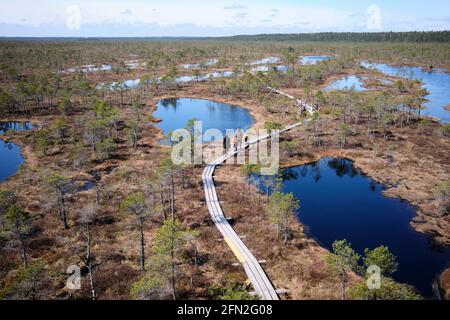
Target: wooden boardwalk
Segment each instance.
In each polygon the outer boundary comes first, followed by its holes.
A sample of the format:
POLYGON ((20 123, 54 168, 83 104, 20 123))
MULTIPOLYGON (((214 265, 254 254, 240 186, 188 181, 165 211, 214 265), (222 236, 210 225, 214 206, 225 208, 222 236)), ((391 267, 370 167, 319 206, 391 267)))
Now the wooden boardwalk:
MULTIPOLYGON (((213 177, 216 166, 222 164, 223 162, 262 140, 270 138, 269 133, 252 139, 235 150, 232 150, 213 161, 206 166, 203 172, 202 177, 205 193, 205 197, 208 209, 214 223, 223 236, 225 241, 243 267, 246 273, 248 278, 251 282, 257 295, 264 300, 279 300, 276 290, 259 263, 228 222, 223 212, 218 199, 213 177)), ((282 133, 293 129, 301 125, 303 122, 298 122, 287 127, 279 131, 282 133)), ((311 114, 314 112, 314 107, 307 105, 300 100, 296 100, 301 102, 306 111, 311 114)), ((295 98, 270 87, 266 88, 295 100, 295 98)))

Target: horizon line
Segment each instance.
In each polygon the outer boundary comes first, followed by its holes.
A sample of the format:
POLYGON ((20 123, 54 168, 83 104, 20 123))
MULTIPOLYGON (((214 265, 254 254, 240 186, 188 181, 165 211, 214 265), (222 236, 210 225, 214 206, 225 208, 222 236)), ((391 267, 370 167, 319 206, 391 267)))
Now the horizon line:
POLYGON ((270 33, 248 34, 238 34, 223 36, 0 36, 0 39, 70 39, 128 39, 126 38, 133 39, 158 38, 165 39, 169 38, 180 39, 196 39, 227 38, 247 36, 252 37, 259 36, 263 36, 290 35, 304 35, 327 34, 379 34, 394 33, 398 34, 407 33, 427 33, 450 32, 450 29, 444 29, 442 30, 421 30, 399 31, 364 31, 366 32, 350 31, 335 32, 331 31, 311 32, 285 33, 270 33))

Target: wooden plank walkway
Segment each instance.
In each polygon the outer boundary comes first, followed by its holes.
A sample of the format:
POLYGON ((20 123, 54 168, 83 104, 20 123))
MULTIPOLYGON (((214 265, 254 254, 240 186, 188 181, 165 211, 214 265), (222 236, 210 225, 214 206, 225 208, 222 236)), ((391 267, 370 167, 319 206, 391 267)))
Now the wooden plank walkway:
MULTIPOLYGON (((203 172, 202 177, 205 193, 205 197, 208 209, 214 223, 223 236, 225 241, 243 267, 248 277, 252 284, 257 295, 264 300, 279 300, 277 292, 273 285, 257 260, 250 251, 228 222, 221 208, 214 183, 213 175, 216 167, 237 154, 262 140, 270 138, 269 133, 258 137, 254 138, 236 149, 232 150, 213 161, 206 166, 203 172)), ((301 102, 301 106, 311 115, 314 111, 314 107, 308 105, 300 100, 296 100, 301 102)), ((298 122, 286 127, 279 132, 282 133, 293 129, 303 124, 303 122, 298 122)), ((280 91, 267 86, 268 89, 286 96, 291 99, 295 98, 280 91)))

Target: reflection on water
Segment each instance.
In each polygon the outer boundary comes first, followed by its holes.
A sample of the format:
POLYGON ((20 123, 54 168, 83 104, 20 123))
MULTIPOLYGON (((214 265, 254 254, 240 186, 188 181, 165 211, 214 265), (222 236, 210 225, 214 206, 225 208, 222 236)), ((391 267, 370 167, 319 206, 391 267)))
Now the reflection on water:
POLYGON ((272 191, 278 180, 283 192, 293 192, 300 201, 301 206, 298 212, 298 217, 303 224, 307 226, 308 234, 329 249, 334 241, 340 239, 346 239, 351 242, 355 250, 362 254, 365 248, 374 248, 381 245, 386 245, 398 257, 399 269, 394 275, 395 280, 413 285, 424 295, 429 297, 433 296, 431 284, 435 276, 450 263, 450 248, 436 246, 428 235, 417 232, 411 228, 410 223, 415 214, 415 209, 404 200, 385 197, 382 192, 384 187, 366 176, 360 171, 354 167, 352 161, 339 158, 324 158, 317 162, 287 169, 278 177, 265 177, 255 176, 256 182, 264 192, 269 184, 272 191))
POLYGON ((184 83, 196 81, 206 81, 210 79, 217 78, 225 77, 229 77, 233 75, 233 72, 229 71, 226 71, 222 72, 214 72, 203 75, 197 76, 199 77, 191 76, 183 76, 177 77, 175 81, 178 83, 184 83))
MULTIPOLYGON (((277 57, 269 57, 264 59, 253 62, 250 64, 257 66, 252 69, 253 72, 267 72, 273 69, 278 71, 282 73, 287 73, 289 67, 285 65, 281 65, 269 66, 270 64, 274 64, 279 63, 281 59, 277 57)), ((328 56, 302 56, 298 61, 299 64, 304 65, 314 65, 322 61, 328 60, 331 58, 328 56)))
POLYGON ((424 104, 426 108, 422 114, 440 118, 445 123, 450 123, 450 112, 445 110, 444 107, 450 104, 450 74, 442 72, 445 69, 434 69, 435 71, 431 72, 419 67, 404 66, 400 67, 385 64, 362 62, 361 65, 367 68, 373 68, 389 76, 397 76, 412 80, 419 80, 423 83, 423 87, 427 89, 430 94, 426 96, 429 101, 424 104))
MULTIPOLYGON (((222 72, 213 72, 202 75, 197 76, 182 76, 176 77, 174 81, 179 84, 192 82, 197 81, 197 82, 206 81, 214 78, 229 77, 233 75, 234 73, 230 71, 224 71, 222 72)), ((122 82, 114 82, 107 84, 101 83, 97 85, 97 89, 101 89, 105 88, 113 90, 120 89, 133 89, 138 88, 141 84, 141 79, 133 79, 129 80, 126 80, 122 82)), ((161 78, 157 79, 149 80, 148 84, 157 83, 162 83, 161 78)))
POLYGON ((300 64, 303 65, 313 65, 317 64, 322 61, 329 60, 330 60, 330 57, 325 55, 321 55, 317 56, 302 56, 299 61, 300 64))
POLYGON ((32 123, 27 121, 23 122, 17 121, 0 121, 0 134, 4 134, 5 132, 9 130, 14 131, 28 131, 34 129, 34 127, 32 123))
POLYGON ((364 88, 363 83, 363 78, 359 76, 351 75, 347 76, 344 77, 344 78, 333 81, 332 83, 324 88, 324 90, 328 91, 339 90, 349 90, 351 89, 359 92, 369 90, 366 88, 364 88))
POLYGON ((21 151, 19 147, 13 143, 4 141, 0 139, 0 163, 1 161, 0 170, 0 182, 4 181, 8 178, 12 176, 18 171, 20 166, 24 161, 23 157, 21 155, 21 151))
POLYGON ((166 134, 177 129, 186 127, 188 120, 195 118, 196 119, 202 121, 202 126, 203 132, 209 129, 216 129, 221 130, 224 134, 226 129, 235 129, 240 128, 245 130, 251 127, 254 122, 248 111, 240 107, 228 104, 202 99, 180 98, 160 99, 157 104, 157 109, 153 114, 154 117, 163 120, 156 125, 166 134))
MULTIPOLYGON (((18 171, 20 166, 24 161, 23 157, 21 155, 21 149, 15 144, 11 142, 7 142, 0 139, 0 182, 4 181, 8 178, 12 176, 18 171)), ((26 131, 34 129, 34 126, 29 122, 8 121, 0 122, 0 134, 4 134, 7 130, 18 131, 26 131)))
POLYGON ((199 63, 187 64, 182 65, 181 67, 185 69, 191 69, 204 67, 208 67, 216 65, 219 61, 220 60, 213 58, 215 59, 210 59, 203 63, 199 63))
POLYGON ((268 57, 266 58, 252 62, 251 65, 259 65, 274 64, 279 62, 280 60, 280 58, 278 57, 268 57))
POLYGON ((80 67, 69 68, 67 71, 70 73, 81 72, 91 72, 106 71, 110 71, 112 70, 112 66, 110 65, 104 64, 99 66, 93 65, 88 65, 80 67))
POLYGON ((268 72, 272 70, 275 70, 282 73, 286 73, 287 72, 289 68, 288 67, 283 65, 275 66, 269 66, 261 65, 251 69, 252 72, 268 72))

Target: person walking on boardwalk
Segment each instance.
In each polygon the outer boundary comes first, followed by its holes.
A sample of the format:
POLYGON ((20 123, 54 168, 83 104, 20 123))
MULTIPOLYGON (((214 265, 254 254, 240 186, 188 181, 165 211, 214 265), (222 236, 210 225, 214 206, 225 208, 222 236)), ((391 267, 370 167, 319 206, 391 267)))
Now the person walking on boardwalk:
POLYGON ((227 134, 226 133, 223 140, 223 144, 224 154, 226 154, 228 152, 231 147, 231 140, 229 135, 227 134))
POLYGON ((242 146, 243 134, 241 129, 239 127, 236 131, 236 142, 237 148, 243 147, 242 146))
POLYGON ((226 134, 223 138, 223 153, 226 154, 227 150, 227 136, 226 134))

